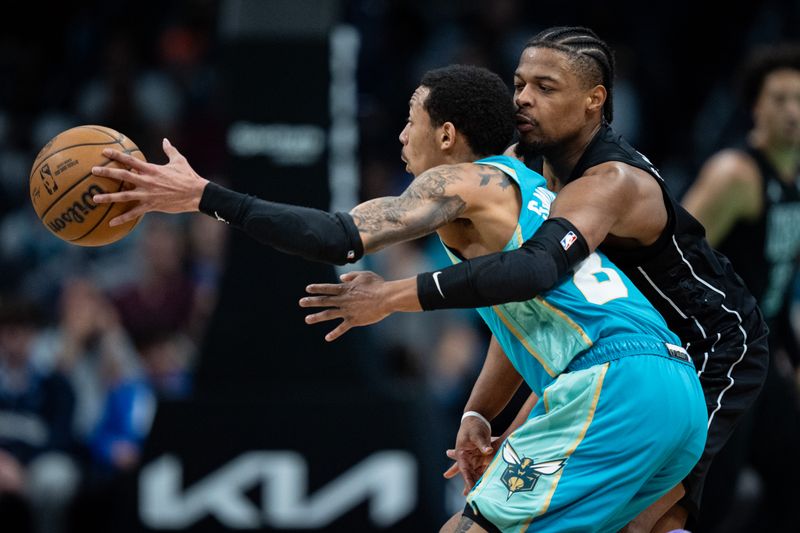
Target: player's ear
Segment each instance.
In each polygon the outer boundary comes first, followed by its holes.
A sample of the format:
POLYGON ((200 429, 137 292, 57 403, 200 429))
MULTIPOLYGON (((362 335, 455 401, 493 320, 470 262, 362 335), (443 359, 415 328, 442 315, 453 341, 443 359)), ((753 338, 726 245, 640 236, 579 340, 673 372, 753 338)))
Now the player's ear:
POLYGON ((586 99, 587 109, 589 111, 593 111, 600 110, 601 112, 607 97, 607 90, 603 85, 597 84, 589 92, 586 99))
POLYGON ((454 125, 450 122, 445 122, 441 127, 439 131, 439 136, 440 148, 443 150, 447 150, 453 147, 455 143, 457 133, 454 125))

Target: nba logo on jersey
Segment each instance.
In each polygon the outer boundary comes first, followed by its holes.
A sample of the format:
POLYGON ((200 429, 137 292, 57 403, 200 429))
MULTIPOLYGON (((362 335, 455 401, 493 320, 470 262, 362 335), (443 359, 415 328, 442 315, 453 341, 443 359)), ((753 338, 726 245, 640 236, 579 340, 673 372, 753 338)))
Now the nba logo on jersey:
POLYGON ((578 239, 574 232, 570 231, 561 239, 560 243, 562 247, 565 251, 569 249, 573 243, 578 239))

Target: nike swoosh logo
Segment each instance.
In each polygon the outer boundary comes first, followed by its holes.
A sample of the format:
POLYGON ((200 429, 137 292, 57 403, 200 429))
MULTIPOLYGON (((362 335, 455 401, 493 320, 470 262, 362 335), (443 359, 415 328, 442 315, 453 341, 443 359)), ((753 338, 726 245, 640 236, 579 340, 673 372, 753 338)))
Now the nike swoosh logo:
POLYGON ((438 276, 441 274, 441 270, 433 273, 433 279, 440 294, 443 299, 445 299, 445 298, 438 280, 438 276))

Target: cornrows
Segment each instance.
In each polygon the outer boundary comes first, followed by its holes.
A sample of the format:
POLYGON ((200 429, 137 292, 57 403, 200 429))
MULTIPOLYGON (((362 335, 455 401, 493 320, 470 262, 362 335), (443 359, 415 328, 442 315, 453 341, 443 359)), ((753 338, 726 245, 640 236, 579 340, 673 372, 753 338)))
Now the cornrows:
POLYGON ((603 115, 606 122, 610 123, 613 118, 613 103, 612 94, 615 64, 613 53, 609 46, 603 41, 590 29, 583 27, 553 27, 540 32, 526 43, 526 48, 535 47, 543 47, 558 50, 565 53, 575 59, 581 74, 591 76, 591 83, 600 83, 607 89, 607 97, 603 109, 603 115))

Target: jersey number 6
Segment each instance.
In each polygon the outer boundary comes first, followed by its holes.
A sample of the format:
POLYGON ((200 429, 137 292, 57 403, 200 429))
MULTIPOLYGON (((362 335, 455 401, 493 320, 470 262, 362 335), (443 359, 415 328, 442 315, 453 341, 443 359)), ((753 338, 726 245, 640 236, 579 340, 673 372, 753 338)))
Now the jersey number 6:
POLYGON ((598 254, 592 253, 583 261, 573 277, 574 284, 584 296, 588 302, 598 305, 602 305, 612 300, 628 296, 628 289, 616 270, 602 266, 601 259, 598 254))

